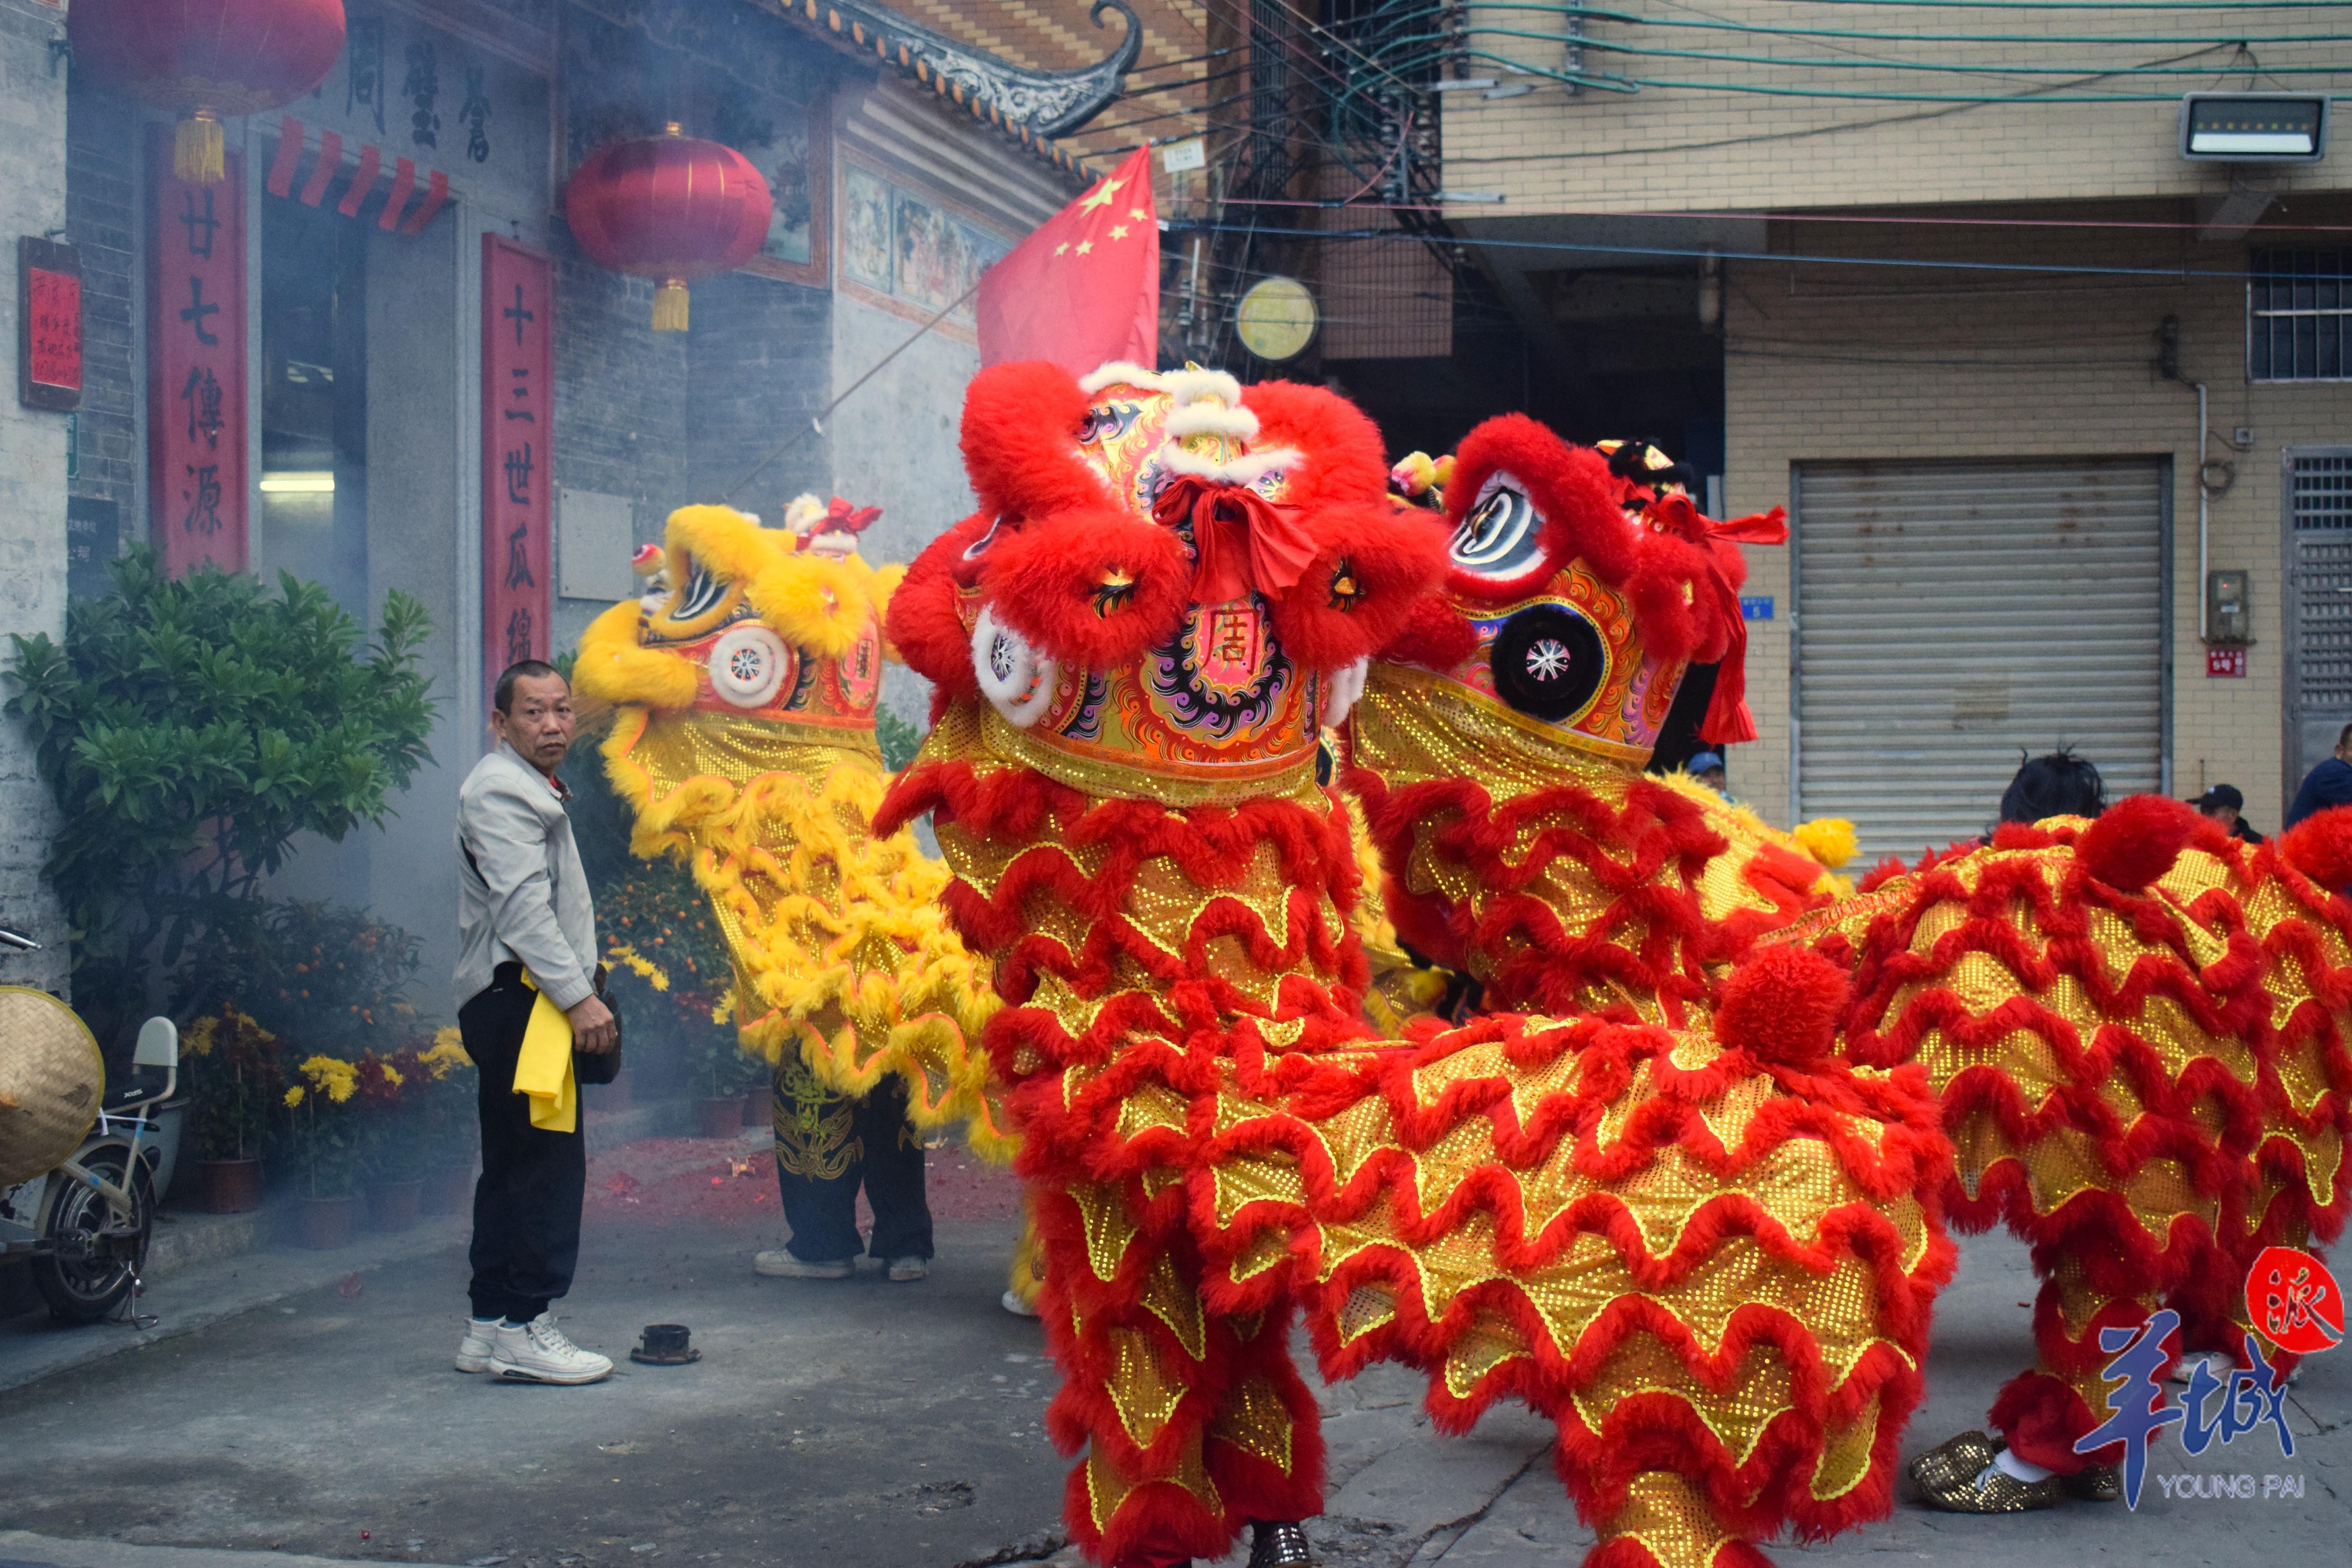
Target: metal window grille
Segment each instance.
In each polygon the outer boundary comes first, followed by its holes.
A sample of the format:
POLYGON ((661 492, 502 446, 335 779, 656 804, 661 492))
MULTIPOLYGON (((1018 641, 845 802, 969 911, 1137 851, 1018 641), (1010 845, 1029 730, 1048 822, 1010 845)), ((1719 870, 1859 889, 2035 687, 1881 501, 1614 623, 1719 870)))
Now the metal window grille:
POLYGON ((2352 251, 2266 249, 2255 251, 2248 280, 2248 374, 2255 382, 2352 380, 2352 350, 2347 350, 2347 338, 2352 338, 2352 251))
POLYGON ((2295 689, 2305 709, 2322 711, 2331 733, 2340 711, 2352 704, 2352 456, 2294 454, 2290 459, 2291 504, 2294 532, 2295 689))

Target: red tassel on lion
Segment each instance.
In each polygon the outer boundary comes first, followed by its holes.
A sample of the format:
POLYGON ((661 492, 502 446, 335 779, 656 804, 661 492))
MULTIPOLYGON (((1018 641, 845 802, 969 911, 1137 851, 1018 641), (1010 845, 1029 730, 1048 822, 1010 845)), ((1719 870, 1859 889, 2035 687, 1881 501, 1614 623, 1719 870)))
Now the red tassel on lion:
MULTIPOLYGON (((1390 506, 1379 434, 1350 405, 1317 389, 1112 364, 1084 379, 1034 363, 984 370, 968 395, 962 448, 982 510, 927 550, 890 607, 889 637, 940 691, 934 731, 888 798, 877 831, 929 812, 953 874, 947 907, 968 943, 992 955, 1003 1004, 984 1040, 1017 1124, 1045 1261, 1042 1312, 1064 1380, 1048 1428, 1075 1464, 1065 1505, 1072 1535, 1096 1562, 1142 1568, 1222 1556, 1248 1524, 1259 1564, 1306 1561, 1296 1522, 1320 1510, 1323 1450, 1316 1404, 1288 1357, 1289 1328, 1303 1316, 1327 1376, 1388 1358, 1424 1370, 1439 1425, 1459 1431, 1498 1397, 1517 1397, 1556 1422, 1559 1476, 1601 1537, 1591 1562, 1625 1568, 1754 1568, 1757 1541, 1785 1528, 1818 1536, 1885 1511, 1901 1427, 1917 1399, 1932 1297, 1953 1263, 1937 1205, 1950 1155, 1919 1068, 1859 1075, 1832 1050, 1847 984, 1834 963, 1789 949, 1707 991, 1699 947, 1653 963, 1682 973, 1674 1008, 1622 1005, 1564 1021, 1501 1016, 1390 1041, 1361 1022, 1365 964, 1347 917, 1360 891, 1344 806, 1315 779, 1320 728, 1348 721, 1380 651, 1402 643, 1467 657, 1447 610, 1444 526, 1390 506)), ((1632 532, 1594 577, 1625 603, 1671 603, 1658 661, 1721 657, 1732 636, 1691 574, 1737 582, 1703 534, 1632 532)), ((1707 858, 1706 815, 1658 806, 1648 866, 1707 858)), ((1819 872, 1789 866, 1764 908, 1801 907, 1819 872)), ((1566 474, 1613 507, 1605 461, 1570 458, 1566 474)))

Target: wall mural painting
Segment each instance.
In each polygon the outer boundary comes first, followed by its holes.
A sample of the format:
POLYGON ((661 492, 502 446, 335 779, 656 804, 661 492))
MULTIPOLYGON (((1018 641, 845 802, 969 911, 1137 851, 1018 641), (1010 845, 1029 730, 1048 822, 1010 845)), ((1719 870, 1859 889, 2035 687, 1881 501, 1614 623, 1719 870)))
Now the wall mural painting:
POLYGON ((842 247, 842 268, 845 278, 888 294, 893 287, 891 190, 880 177, 853 164, 845 167, 842 247))
POLYGON ((904 307, 899 313, 927 316, 953 305, 949 321, 969 326, 976 320, 971 292, 983 271, 1009 251, 1009 241, 970 222, 931 198, 913 193, 863 167, 844 163, 841 248, 843 278, 904 307))

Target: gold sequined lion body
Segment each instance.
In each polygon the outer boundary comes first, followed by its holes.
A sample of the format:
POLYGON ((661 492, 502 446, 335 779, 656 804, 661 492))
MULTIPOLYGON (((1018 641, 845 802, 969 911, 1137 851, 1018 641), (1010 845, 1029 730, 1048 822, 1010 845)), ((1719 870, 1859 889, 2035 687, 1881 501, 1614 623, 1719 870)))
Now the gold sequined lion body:
POLYGON ((664 554, 667 584, 602 615, 583 637, 575 677, 584 694, 616 706, 616 721, 602 750, 614 785, 634 812, 633 851, 683 858, 709 900, 734 963, 738 1032, 745 1048, 774 1064, 794 1052, 828 1090, 859 1095, 893 1072, 908 1081, 910 1116, 919 1127, 966 1123, 976 1149, 1006 1159, 1013 1147, 977 1039, 995 1004, 986 973, 944 921, 939 902, 947 875, 906 833, 877 834, 870 826, 886 785, 874 721, 885 656, 881 619, 904 568, 870 568, 837 530, 794 534, 719 506, 693 506, 671 514, 664 554))
POLYGON ((1640 447, 1575 447, 1517 416, 1474 429, 1446 475, 1451 559, 1444 593, 1374 665, 1347 728, 1348 779, 1381 851, 1387 907, 1405 942, 1482 982, 1486 1006, 1608 1011, 1671 1021, 1712 1005, 1727 965, 1772 942, 1806 944, 1853 980, 1839 1049, 1872 1068, 1920 1066, 1941 1100, 1956 1161, 1938 1180, 1946 1210, 1969 1229, 2003 1223, 2035 1247, 2037 1365, 2005 1386, 1988 1423, 1923 1457, 1913 1472, 1937 1506, 1988 1512, 2116 1495, 2117 1446, 2074 1451, 2108 1412, 2103 1331, 2132 1329, 2165 1307, 2179 1315, 2182 1349, 2242 1355, 2250 1335, 2247 1269, 2265 1247, 2333 1238, 2347 1210, 2342 1140, 2352 1128, 2352 1063, 2344 1043, 2349 904, 2323 891, 2333 850, 2317 826, 2281 850, 2234 846, 2175 802, 2127 800, 2099 821, 2003 826, 1990 845, 1935 858, 1853 898, 1822 869, 1852 847, 1847 824, 1810 824, 1786 837, 1687 780, 1643 776, 1688 658, 1721 660, 1699 733, 1718 743, 1754 737, 1742 703, 1737 567, 1718 541, 1779 537, 1776 517, 1717 525, 1696 515, 1673 465, 1640 447), (2032 1483, 1989 1470, 2000 1448, 2052 1475, 2032 1483))
POLYGON ((1345 721, 1372 655, 1394 638, 1441 579, 1444 533, 1390 507, 1377 431, 1322 390, 1111 365, 1081 381, 1047 363, 984 370, 968 393, 962 446, 982 510, 928 548, 891 605, 890 637, 938 690, 935 728, 884 805, 885 827, 929 813, 954 876, 944 900, 965 941, 992 958, 1003 1004, 984 1038, 1015 1124, 1046 1265, 1042 1315, 1063 1379, 1047 1426, 1072 1455, 1065 1517, 1096 1560, 1137 1568, 1222 1556, 1244 1523, 1276 1528, 1320 1510, 1322 1446, 1315 1399, 1289 1361, 1288 1328, 1303 1314, 1328 1376, 1388 1358, 1425 1370, 1440 1424, 1458 1431, 1497 1398, 1521 1398, 1557 1424, 1560 1477, 1602 1538, 1591 1562, 1610 1568, 1755 1568, 1754 1541, 1785 1526, 1822 1534, 1885 1510, 1900 1428, 1917 1395, 1931 1300, 1952 1263, 1928 1178, 1948 1155, 1919 1071, 1859 1072, 1828 1054, 1843 980, 1810 952, 1741 972, 1712 1014, 1695 1007, 1672 1029, 1633 1016, 1492 1019, 1382 1040, 1363 1023, 1364 960, 1347 917, 1360 889, 1344 806, 1314 778, 1318 730, 1345 721))

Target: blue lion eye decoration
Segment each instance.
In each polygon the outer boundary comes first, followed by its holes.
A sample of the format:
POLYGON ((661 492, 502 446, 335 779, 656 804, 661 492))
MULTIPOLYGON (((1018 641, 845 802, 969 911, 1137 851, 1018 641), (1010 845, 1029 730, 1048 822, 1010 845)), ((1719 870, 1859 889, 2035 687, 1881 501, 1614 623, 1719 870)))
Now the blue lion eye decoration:
POLYGON ((1476 502, 1454 532, 1450 548, 1451 562, 1459 569, 1482 577, 1504 581, 1522 576, 1538 565, 1541 558, 1541 516, 1518 480, 1507 473, 1497 472, 1487 479, 1476 502))

